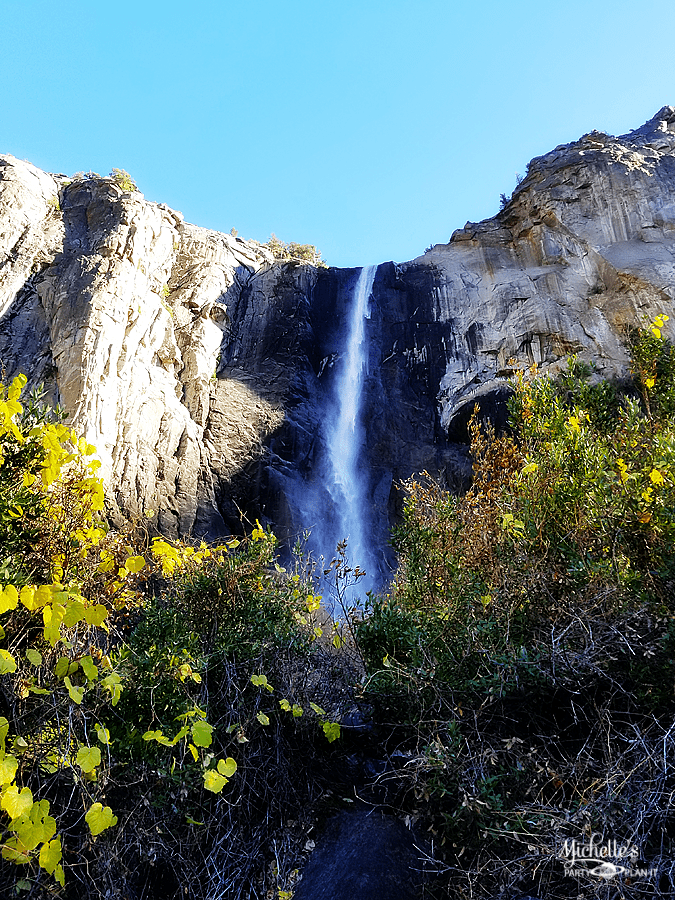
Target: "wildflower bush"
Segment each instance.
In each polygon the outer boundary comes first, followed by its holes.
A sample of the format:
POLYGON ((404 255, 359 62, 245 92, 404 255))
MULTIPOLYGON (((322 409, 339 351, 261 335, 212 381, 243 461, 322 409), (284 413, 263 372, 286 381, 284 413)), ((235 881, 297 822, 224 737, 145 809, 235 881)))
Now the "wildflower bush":
MULTIPOLYGON (((191 897, 243 896, 264 866, 271 827, 306 799, 301 788, 288 799, 277 783, 313 755, 307 748, 280 769, 279 746, 314 746, 318 733, 325 748, 340 735, 340 724, 317 703, 310 675, 317 638, 309 620, 318 603, 301 572, 287 573, 276 562, 274 536, 257 525, 248 537, 213 546, 168 541, 134 522, 120 531, 110 530, 104 516, 105 499, 94 448, 32 397, 22 402, 25 376, 0 389, 0 889, 1 895, 94 897, 143 889, 147 895, 184 896, 184 885, 192 882, 191 897), (146 872, 161 859, 154 882, 146 872), (218 803, 225 792, 230 798, 223 809, 218 803)), ((258 880, 261 894, 268 889, 269 873, 258 880)))
MULTIPOLYGON (((658 873, 650 883, 621 884, 623 897, 654 896, 672 890, 673 842, 668 811, 673 772, 668 758, 675 707, 675 350, 662 334, 668 317, 662 314, 648 327, 630 333, 631 379, 621 384, 599 380, 590 366, 572 358, 558 380, 532 371, 519 373, 514 382, 509 433, 498 435, 475 414, 469 426, 475 479, 464 497, 452 497, 427 477, 407 481, 404 520, 393 536, 401 565, 388 594, 371 598, 365 616, 356 625, 357 640, 368 670, 362 693, 410 757, 398 775, 413 820, 421 819, 437 838, 439 868, 447 873, 444 889, 488 897, 508 885, 544 896, 568 896, 572 887, 555 849, 566 839, 600 830, 633 842, 658 873)), ((586 896, 592 896, 603 880, 590 878, 586 896)))

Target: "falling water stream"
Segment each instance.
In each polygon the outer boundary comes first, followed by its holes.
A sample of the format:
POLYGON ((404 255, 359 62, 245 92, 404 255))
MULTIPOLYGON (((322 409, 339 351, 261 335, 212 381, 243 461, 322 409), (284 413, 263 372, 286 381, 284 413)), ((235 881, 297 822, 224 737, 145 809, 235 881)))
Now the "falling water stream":
POLYGON ((351 564, 359 567, 367 573, 359 586, 362 593, 376 586, 376 565, 370 533, 366 474, 362 467, 362 453, 364 434, 361 412, 364 379, 368 369, 368 346, 365 323, 370 317, 369 301, 378 266, 369 266, 362 269, 354 290, 347 331, 344 357, 335 382, 334 405, 326 430, 326 448, 328 468, 326 485, 334 507, 333 547, 327 551, 333 555, 337 541, 347 539, 347 555, 351 564))

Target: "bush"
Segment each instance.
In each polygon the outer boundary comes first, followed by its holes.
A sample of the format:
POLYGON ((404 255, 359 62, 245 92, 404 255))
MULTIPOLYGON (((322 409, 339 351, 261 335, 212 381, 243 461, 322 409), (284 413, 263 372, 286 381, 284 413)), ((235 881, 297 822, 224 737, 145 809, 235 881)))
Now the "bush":
POLYGON ((122 169, 117 168, 113 168, 110 174, 110 176, 121 189, 126 192, 137 191, 138 188, 135 182, 129 174, 129 173, 122 169))
POLYGON ((306 244, 300 244, 293 242, 289 243, 281 242, 273 232, 270 239, 265 246, 272 251, 275 259, 281 262, 307 263, 317 267, 327 267, 327 264, 323 261, 321 253, 314 245, 306 244))
MULTIPOLYGON (((3 549, 0 573, 0 822, 1 847, 0 894, 54 892, 59 884, 71 896, 81 898, 142 892, 146 895, 183 896, 183 885, 191 884, 191 897, 216 897, 223 879, 231 886, 217 896, 251 896, 269 841, 291 810, 300 818, 313 784, 299 770, 313 755, 317 733, 326 747, 340 735, 339 723, 313 700, 318 685, 309 617, 318 603, 300 574, 288 576, 276 564, 274 537, 256 524, 249 537, 215 546, 192 546, 149 536, 139 522, 111 532, 104 518, 104 494, 93 447, 31 398, 25 408, 20 398, 27 379, 19 375, 8 388, 0 387, 0 537, 3 549), (156 858, 163 861, 151 885, 147 871, 156 858), (231 803, 218 805, 224 790, 231 803)), ((259 897, 269 890, 271 875, 259 879, 259 897)))
MULTIPOLYGON (((408 762, 398 771, 409 816, 424 821, 442 846, 437 865, 448 873, 443 890, 486 898, 502 890, 529 890, 542 896, 568 896, 574 885, 566 876, 559 847, 594 830, 638 846, 645 867, 672 872, 673 842, 668 823, 672 766, 662 748, 672 744, 675 598, 675 349, 662 337, 663 315, 648 328, 630 333, 633 379, 625 384, 594 381, 592 367, 572 358, 559 380, 541 376, 535 368, 515 378, 510 431, 498 437, 474 415, 470 427, 475 478, 463 497, 452 497, 427 477, 407 481, 403 523, 393 532, 400 567, 388 594, 371 598, 367 613, 354 627, 368 672, 363 698, 372 705, 380 729, 391 728, 398 746, 407 747, 408 762)), ((642 897, 650 887, 639 880, 620 884, 624 897, 642 897)), ((603 881, 590 878, 586 896, 600 895, 603 881)))

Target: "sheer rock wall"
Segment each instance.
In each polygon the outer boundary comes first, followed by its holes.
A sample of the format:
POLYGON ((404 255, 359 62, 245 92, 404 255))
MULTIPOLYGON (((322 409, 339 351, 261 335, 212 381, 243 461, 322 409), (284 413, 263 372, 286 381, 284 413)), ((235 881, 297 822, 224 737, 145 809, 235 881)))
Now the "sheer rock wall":
MULTIPOLYGON (((6 378, 23 371, 66 408, 72 422, 98 449, 113 501, 112 516, 156 511, 161 532, 215 536, 237 527, 241 512, 269 520, 290 539, 304 527, 298 489, 322 476, 323 424, 331 412, 333 376, 341 358, 348 309, 358 270, 321 269, 297 263, 278 264, 264 245, 186 224, 179 214, 105 178, 65 179, 5 155, 0 158, 0 358, 6 378)), ((475 401, 497 416, 515 367, 535 364, 554 374, 571 352, 596 362, 601 376, 626 372, 625 328, 672 309, 675 292, 675 107, 665 107, 642 128, 618 138, 594 132, 534 160, 505 208, 491 220, 468 224, 412 262, 379 266, 367 327, 369 362, 364 404, 367 439, 364 457, 377 541, 383 546, 398 504, 396 481, 425 468, 456 488, 469 476, 464 427, 475 401)))

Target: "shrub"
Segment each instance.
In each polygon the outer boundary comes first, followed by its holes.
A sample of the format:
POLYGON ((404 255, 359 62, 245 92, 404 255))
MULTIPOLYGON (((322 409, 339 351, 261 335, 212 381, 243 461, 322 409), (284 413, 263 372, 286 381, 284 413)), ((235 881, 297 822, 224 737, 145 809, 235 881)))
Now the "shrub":
POLYGON ((275 259, 282 262, 303 262, 318 267, 327 267, 327 264, 323 261, 321 253, 314 245, 306 244, 300 244, 293 242, 289 243, 281 242, 273 232, 270 239, 265 246, 272 251, 275 259))
POLYGON ((248 888, 267 844, 269 833, 293 807, 299 816, 307 794, 297 788, 291 797, 278 785, 298 779, 297 768, 313 754, 307 748, 283 761, 279 757, 281 734, 290 745, 312 744, 318 731, 327 747, 339 734, 339 724, 314 701, 307 613, 316 601, 299 575, 284 577, 275 560, 273 536, 256 525, 249 537, 215 546, 193 546, 149 537, 137 522, 115 532, 105 524, 103 491, 93 447, 31 398, 25 407, 20 400, 26 377, 18 376, 8 388, 0 387, 0 540, 3 548, 0 578, 0 822, 1 846, 0 893, 32 889, 50 891, 52 879, 79 898, 101 896, 117 888, 122 876, 130 891, 147 882, 147 847, 160 847, 168 867, 154 889, 165 896, 197 878, 192 896, 214 896, 214 879, 234 878, 233 898, 248 888), (225 788, 234 798, 228 812, 218 808, 218 798, 225 788), (114 872, 108 863, 111 858, 120 860, 114 872))
POLYGON ((113 168, 110 174, 110 176, 121 189, 126 192, 137 191, 138 188, 135 182, 129 174, 129 173, 122 169, 117 168, 113 168))
MULTIPOLYGON (((400 566, 388 594, 371 598, 366 615, 354 625, 368 673, 363 692, 381 729, 389 729, 397 746, 406 747, 408 760, 398 776, 406 797, 397 801, 413 819, 422 819, 441 845, 438 866, 446 871, 445 892, 486 897, 524 887, 542 896, 566 896, 571 889, 558 849, 565 842, 596 830, 639 845, 647 865, 672 872, 672 835, 666 839, 672 766, 662 748, 671 745, 674 698, 673 622, 675 618, 675 350, 661 335, 667 316, 659 316, 649 328, 631 332, 632 380, 626 383, 593 382, 591 367, 574 358, 557 381, 530 369, 514 379, 510 431, 498 437, 474 415, 470 427, 474 482, 463 497, 452 497, 426 476, 407 481, 403 523, 393 533, 400 566)), ((621 884, 624 897, 642 897, 645 883, 621 884)), ((596 895, 592 878, 586 895, 596 895)))

